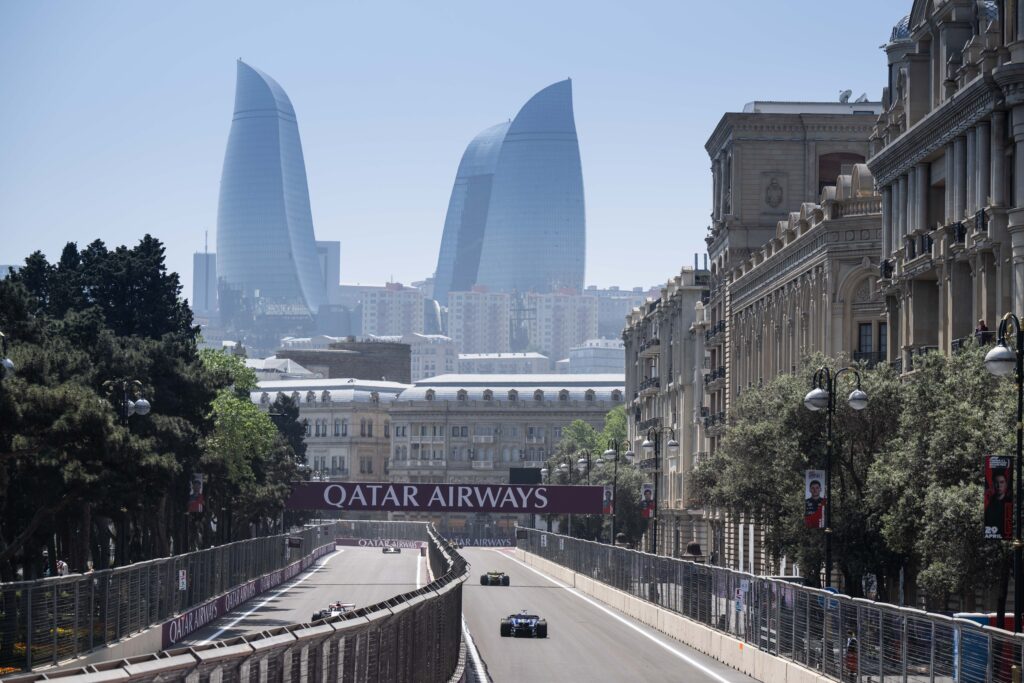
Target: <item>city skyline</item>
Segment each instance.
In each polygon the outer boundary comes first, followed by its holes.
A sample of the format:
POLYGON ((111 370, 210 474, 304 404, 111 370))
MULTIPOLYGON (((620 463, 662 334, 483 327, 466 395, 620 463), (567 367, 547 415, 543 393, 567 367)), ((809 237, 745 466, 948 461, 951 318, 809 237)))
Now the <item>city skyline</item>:
POLYGON ((23 106, 2 113, 5 129, 19 131, 0 142, 6 162, 0 170, 0 263, 19 263, 37 247, 53 258, 68 240, 132 244, 147 231, 167 242, 169 266, 190 283, 192 254, 203 249, 203 233, 215 230, 218 188, 228 124, 223 114, 231 105, 232 64, 239 56, 283 82, 298 110, 317 239, 342 241, 341 281, 351 283, 412 282, 432 274, 455 167, 471 133, 506 118, 542 85, 571 75, 587 185, 587 283, 600 286, 663 282, 704 248, 710 181, 703 143, 722 110, 740 111, 746 102, 768 96, 797 100, 834 100, 847 87, 876 99, 883 85, 884 61, 877 15, 894 24, 907 9, 879 1, 844 21, 843 59, 805 60, 808 45, 792 36, 812 34, 835 21, 833 12, 812 2, 798 2, 784 15, 755 3, 721 7, 652 5, 650 13, 625 13, 610 3, 545 7, 546 22, 496 15, 497 10, 463 3, 433 9, 411 4, 395 15, 369 6, 336 7, 318 3, 289 10, 257 2, 248 13, 186 4, 155 12, 126 6, 99 11, 80 5, 6 5, 0 13, 0 61, 19 68, 0 70, 0 93, 23 106), (723 51, 714 31, 696 31, 680 42, 673 25, 720 26, 731 25, 737 47, 723 51), (648 248, 638 241, 636 258, 626 258, 617 241, 622 231, 650 238, 648 248), (695 68, 697 54, 716 53, 715 73, 695 68), (382 44, 379 31, 354 28, 389 24, 382 44))

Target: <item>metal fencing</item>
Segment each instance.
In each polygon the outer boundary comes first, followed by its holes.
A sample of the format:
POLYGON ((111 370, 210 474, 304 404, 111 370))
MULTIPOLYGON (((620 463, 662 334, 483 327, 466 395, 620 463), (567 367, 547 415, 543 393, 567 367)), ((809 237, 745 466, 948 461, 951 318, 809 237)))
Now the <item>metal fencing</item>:
POLYGON ((296 533, 252 539, 167 558, 152 560, 114 569, 29 581, 0 584, 0 675, 66 660, 141 631, 248 581, 280 568, 334 540, 334 525, 310 527, 296 533), (289 538, 300 539, 296 547, 287 548, 289 538))
POLYGON ((519 541, 519 548, 730 635, 771 654, 800 664, 843 683, 876 683, 882 681, 930 683, 937 681, 1013 683, 1013 668, 1024 665, 1024 637, 962 619, 860 599, 722 568, 529 529, 519 541))
MULTIPOLYGON (((232 639, 99 664, 57 674, 62 682, 113 680, 127 682, 186 681, 190 683, 246 683, 250 681, 325 681, 445 683, 460 671, 462 586, 468 574, 467 562, 426 523, 406 523, 418 526, 404 531, 418 533, 427 543, 427 554, 436 580, 421 588, 322 622, 283 627, 232 639)), ((387 522, 364 523, 344 531, 366 535, 357 537, 378 538, 376 531, 362 524, 383 524, 387 522)), ((11 677, 9 681, 25 682, 47 680, 46 674, 36 673, 11 677)), ((398 530, 392 527, 384 538, 397 538, 398 530)))

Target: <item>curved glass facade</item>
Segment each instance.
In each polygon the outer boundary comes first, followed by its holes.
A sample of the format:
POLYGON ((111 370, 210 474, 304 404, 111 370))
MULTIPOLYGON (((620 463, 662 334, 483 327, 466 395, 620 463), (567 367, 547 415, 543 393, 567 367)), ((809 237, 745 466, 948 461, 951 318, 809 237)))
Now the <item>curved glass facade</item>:
POLYGON ((585 253, 585 221, 582 170, 573 113, 571 81, 565 80, 547 87, 532 97, 522 108, 510 124, 500 151, 492 185, 485 236, 478 270, 477 283, 495 291, 544 292, 565 288, 581 291, 584 283, 585 253))
POLYGON ((476 281, 489 207, 493 177, 501 147, 510 123, 503 123, 487 129, 474 138, 465 151, 459 165, 448 207, 435 276, 434 297, 440 304, 447 305, 447 296, 449 291, 469 291, 476 281))
POLYGON ((234 111, 221 178, 217 226, 217 262, 220 285, 253 300, 256 312, 266 315, 314 315, 327 300, 317 254, 303 156, 295 112, 286 93, 273 79, 239 60, 234 111))

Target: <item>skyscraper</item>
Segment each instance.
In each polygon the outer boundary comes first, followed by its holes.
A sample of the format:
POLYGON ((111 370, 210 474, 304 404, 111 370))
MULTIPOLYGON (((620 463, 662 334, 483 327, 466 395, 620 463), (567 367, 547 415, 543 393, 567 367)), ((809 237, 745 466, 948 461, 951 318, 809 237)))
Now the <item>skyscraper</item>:
POLYGON ((287 95, 278 83, 265 74, 239 60, 237 64, 237 79, 234 113, 225 156, 220 189, 217 238, 217 264, 220 287, 252 303, 252 309, 262 315, 309 316, 317 313, 326 296, 314 235, 303 156, 295 112, 287 95))
POLYGON ((437 267, 434 298, 446 304, 449 291, 467 291, 475 284, 500 292, 549 292, 559 289, 583 289, 585 249, 585 219, 581 163, 573 113, 571 81, 567 80, 553 84, 532 97, 511 122, 489 128, 473 139, 462 158, 450 200, 437 267))
POLYGON ((193 254, 193 266, 192 309, 197 316, 210 316, 217 312, 217 277, 216 254, 207 252, 200 253, 198 252, 193 254))

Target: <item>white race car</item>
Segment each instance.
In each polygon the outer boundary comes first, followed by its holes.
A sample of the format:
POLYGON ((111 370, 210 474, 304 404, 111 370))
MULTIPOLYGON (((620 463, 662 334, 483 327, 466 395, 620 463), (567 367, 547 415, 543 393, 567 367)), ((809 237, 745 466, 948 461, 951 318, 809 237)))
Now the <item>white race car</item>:
POLYGON ((401 552, 400 548, 396 546, 384 546, 382 550, 383 554, 396 554, 401 552))
POLYGON ((323 619, 339 616, 345 614, 355 608, 355 603, 346 603, 338 601, 330 603, 326 609, 319 610, 313 613, 311 621, 317 621, 323 619))

